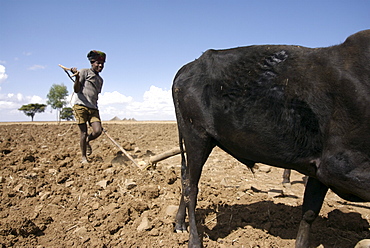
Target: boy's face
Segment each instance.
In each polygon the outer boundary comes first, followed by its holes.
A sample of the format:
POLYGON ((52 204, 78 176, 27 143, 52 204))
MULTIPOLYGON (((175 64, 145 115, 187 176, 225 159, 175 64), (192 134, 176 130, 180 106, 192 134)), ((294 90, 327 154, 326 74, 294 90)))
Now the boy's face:
POLYGON ((104 66, 104 63, 106 62, 99 61, 95 61, 91 63, 92 68, 95 72, 99 73, 103 70, 104 66))

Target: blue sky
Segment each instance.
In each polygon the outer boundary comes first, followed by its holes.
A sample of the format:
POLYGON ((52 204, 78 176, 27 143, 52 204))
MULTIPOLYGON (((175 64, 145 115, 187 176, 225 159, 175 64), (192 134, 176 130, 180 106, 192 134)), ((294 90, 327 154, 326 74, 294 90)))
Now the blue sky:
MULTIPOLYGON (((46 103, 49 90, 53 84, 64 84, 72 95, 72 83, 58 64, 69 67, 86 68, 90 67, 86 54, 93 49, 104 51, 107 55, 107 62, 101 75, 104 79, 103 90, 99 98, 99 106, 102 120, 109 120, 116 116, 120 118, 134 118, 138 120, 175 120, 171 94, 171 88, 173 77, 181 66, 195 59, 208 49, 219 49, 258 44, 288 44, 312 47, 324 47, 341 43, 350 35, 358 31, 370 28, 370 1, 366 0, 323 0, 297 1, 261 0, 256 1, 240 0, 208 0, 188 1, 166 0, 147 1, 135 0, 126 1, 112 0, 65 1, 47 0, 0 0, 0 121, 30 121, 30 118, 18 110, 22 105, 32 103, 46 103)), ((56 112, 49 107, 44 113, 36 114, 34 121, 56 121, 56 112)))

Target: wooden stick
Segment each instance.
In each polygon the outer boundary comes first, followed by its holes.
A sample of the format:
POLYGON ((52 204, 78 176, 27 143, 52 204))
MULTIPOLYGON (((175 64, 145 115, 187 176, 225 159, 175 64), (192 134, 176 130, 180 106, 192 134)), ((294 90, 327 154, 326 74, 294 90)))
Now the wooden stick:
POLYGON ((71 71, 71 68, 68 68, 60 64, 59 65, 62 69, 71 71))
POLYGON ((135 165, 136 167, 141 168, 130 155, 109 135, 105 129, 103 129, 103 131, 110 140, 124 153, 126 157, 130 159, 135 165))
POLYGON ((60 67, 65 70, 68 75, 72 80, 73 81, 75 81, 71 78, 75 76, 80 72, 78 70, 75 74, 71 75, 66 71, 73 71, 71 69, 73 68, 68 68, 60 64, 59 63, 59 67, 60 67))
POLYGON ((149 160, 149 164, 156 164, 158 162, 168 158, 176 155, 181 153, 180 148, 178 147, 172 149, 157 155, 153 156, 151 156, 149 160))

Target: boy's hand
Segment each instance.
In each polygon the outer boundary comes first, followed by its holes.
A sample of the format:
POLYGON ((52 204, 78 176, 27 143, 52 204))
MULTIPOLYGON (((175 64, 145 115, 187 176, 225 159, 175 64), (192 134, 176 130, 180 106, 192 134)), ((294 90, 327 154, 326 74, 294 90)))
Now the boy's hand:
POLYGON ((79 70, 78 72, 77 68, 74 67, 69 70, 74 74, 71 76, 79 76, 79 70))

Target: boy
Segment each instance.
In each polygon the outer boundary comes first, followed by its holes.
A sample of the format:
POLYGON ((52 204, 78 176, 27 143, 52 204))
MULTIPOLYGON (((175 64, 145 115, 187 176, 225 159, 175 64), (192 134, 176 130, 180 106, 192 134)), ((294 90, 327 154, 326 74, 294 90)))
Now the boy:
POLYGON ((93 153, 89 142, 101 136, 102 130, 102 126, 97 103, 98 95, 101 91, 103 83, 103 79, 100 77, 99 73, 103 70, 106 57, 106 53, 99 51, 93 50, 88 53, 87 57, 91 64, 91 68, 77 71, 77 68, 71 68, 72 73, 77 73, 74 83, 74 91, 77 95, 74 107, 73 108, 80 131, 80 147, 82 154, 82 163, 88 163, 87 156, 93 153), (86 123, 87 121, 92 128, 92 131, 88 136, 86 123))

